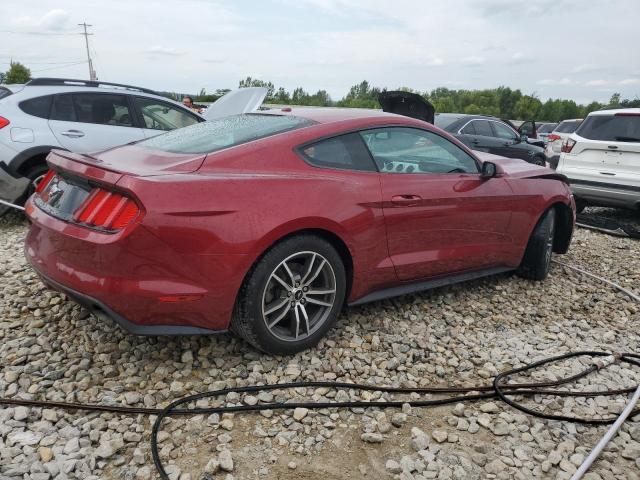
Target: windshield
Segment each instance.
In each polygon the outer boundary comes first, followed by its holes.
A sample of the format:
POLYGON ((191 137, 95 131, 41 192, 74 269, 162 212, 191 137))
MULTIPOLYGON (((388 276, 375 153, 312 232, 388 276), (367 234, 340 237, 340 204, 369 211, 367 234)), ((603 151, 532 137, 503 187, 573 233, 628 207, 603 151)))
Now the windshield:
POLYGON ((581 123, 581 120, 574 120, 570 121, 564 121, 559 124, 555 131, 561 133, 573 133, 581 123))
POLYGON ((640 142, 640 114, 616 114, 614 115, 594 115, 587 117, 576 133, 582 137, 592 140, 630 142, 640 142))
POLYGON ((308 126, 316 123, 310 120, 290 115, 254 114, 254 113, 229 116, 213 121, 207 121, 166 133, 138 143, 140 147, 176 153, 209 153, 288 131, 308 126))

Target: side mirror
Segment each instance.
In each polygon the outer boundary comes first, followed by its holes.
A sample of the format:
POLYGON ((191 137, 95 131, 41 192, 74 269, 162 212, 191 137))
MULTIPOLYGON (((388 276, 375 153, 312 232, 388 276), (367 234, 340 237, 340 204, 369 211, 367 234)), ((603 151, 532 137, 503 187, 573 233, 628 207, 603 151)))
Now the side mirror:
POLYGON ((481 175, 480 173, 481 178, 487 179, 495 177, 497 174, 497 167, 495 163, 488 161, 486 161, 482 163, 481 171, 481 175))
POLYGON ((524 133, 521 133, 520 136, 520 142, 523 143, 527 141, 528 139, 528 135, 524 133))

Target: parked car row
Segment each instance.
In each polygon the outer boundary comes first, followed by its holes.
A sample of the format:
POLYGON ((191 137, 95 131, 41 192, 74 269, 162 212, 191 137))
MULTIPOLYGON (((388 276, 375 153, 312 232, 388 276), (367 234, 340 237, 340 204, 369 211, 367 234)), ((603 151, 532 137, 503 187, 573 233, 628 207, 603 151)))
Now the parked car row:
POLYGON ((580 123, 573 133, 565 133, 566 137, 562 144, 557 171, 569 178, 579 211, 588 205, 592 205, 640 209, 640 108, 635 108, 624 109, 604 110, 590 113, 585 120, 580 123))

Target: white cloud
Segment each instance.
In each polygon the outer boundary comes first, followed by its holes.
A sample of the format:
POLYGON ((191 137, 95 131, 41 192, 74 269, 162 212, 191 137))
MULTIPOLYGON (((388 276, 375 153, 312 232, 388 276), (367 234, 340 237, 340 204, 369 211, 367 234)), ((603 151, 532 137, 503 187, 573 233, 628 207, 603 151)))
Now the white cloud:
POLYGON ((12 25, 19 30, 54 31, 58 31, 65 30, 69 24, 70 14, 64 10, 60 9, 52 9, 43 15, 38 17, 28 16, 24 16, 16 18, 11 21, 12 25))
POLYGON ((640 85, 640 78, 628 78, 619 82, 619 85, 640 85))
POLYGON ((146 53, 154 55, 175 56, 179 56, 184 54, 185 52, 179 51, 172 47, 167 47, 160 45, 154 45, 145 50, 145 54, 146 53))
POLYGON ((592 64, 582 64, 575 67, 571 70, 571 73, 589 73, 602 70, 602 67, 592 64))
POLYGON ((466 65, 476 66, 483 65, 486 61, 485 57, 479 56, 469 56, 462 59, 462 63, 466 65))
POLYGON ((585 85, 590 87, 603 86, 609 85, 612 83, 609 81, 601 79, 596 79, 598 80, 591 80, 586 82, 585 85))
POLYGON ((536 83, 539 85, 554 86, 563 86, 572 85, 576 82, 568 78, 564 77, 565 78, 557 79, 546 79, 540 80, 536 83))

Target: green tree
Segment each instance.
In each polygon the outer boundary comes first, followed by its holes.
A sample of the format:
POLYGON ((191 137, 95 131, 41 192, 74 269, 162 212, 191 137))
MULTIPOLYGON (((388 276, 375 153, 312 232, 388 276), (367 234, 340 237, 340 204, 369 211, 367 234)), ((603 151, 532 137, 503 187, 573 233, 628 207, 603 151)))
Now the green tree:
POLYGON ((620 93, 614 93, 611 97, 609 102, 609 106, 612 107, 619 107, 620 105, 621 96, 620 93))
POLYGON ((2 84, 6 83, 5 80, 6 78, 6 74, 4 72, 0 72, 0 84, 2 84))
POLYGON ((6 72, 4 81, 8 84, 23 84, 28 82, 31 78, 31 73, 29 69, 22 64, 18 62, 11 62, 9 70, 6 72))
POLYGON ((238 88, 257 87, 265 87, 268 89, 266 97, 266 101, 273 101, 275 89, 273 82, 266 82, 258 79, 254 79, 248 75, 245 80, 240 80, 238 88))

